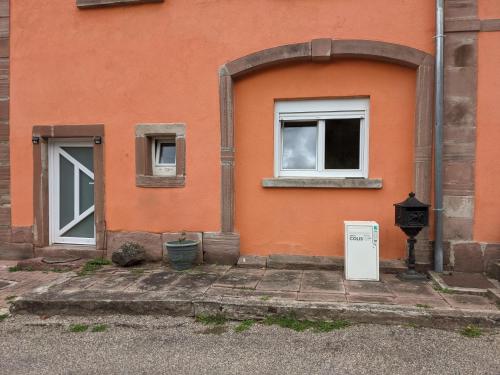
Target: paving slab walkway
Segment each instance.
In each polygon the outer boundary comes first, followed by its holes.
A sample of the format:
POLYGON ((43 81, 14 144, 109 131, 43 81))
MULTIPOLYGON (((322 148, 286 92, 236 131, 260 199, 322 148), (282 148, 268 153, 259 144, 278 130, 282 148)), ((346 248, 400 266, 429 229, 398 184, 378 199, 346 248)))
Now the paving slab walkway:
POLYGON ((49 283, 23 295, 12 301, 11 311, 16 313, 59 314, 81 315, 95 313, 161 314, 183 316, 222 314, 231 319, 261 319, 270 314, 286 314, 293 313, 300 318, 322 319, 326 320, 344 318, 359 322, 390 323, 410 323, 436 327, 470 323, 493 326, 500 326, 500 310, 498 303, 485 296, 446 293, 435 289, 430 281, 400 281, 395 275, 383 274, 380 282, 362 281, 345 281, 341 271, 262 269, 240 268, 216 265, 201 265, 190 270, 179 272, 166 267, 125 269, 109 266, 90 275, 80 276, 73 272, 51 276, 49 283))
POLYGON ((7 311, 10 305, 15 298, 31 291, 41 285, 48 284, 58 279, 62 275, 54 272, 31 272, 27 271, 17 272, 10 272, 9 269, 14 269, 18 261, 6 261, 2 260, 0 263, 0 312, 7 311))

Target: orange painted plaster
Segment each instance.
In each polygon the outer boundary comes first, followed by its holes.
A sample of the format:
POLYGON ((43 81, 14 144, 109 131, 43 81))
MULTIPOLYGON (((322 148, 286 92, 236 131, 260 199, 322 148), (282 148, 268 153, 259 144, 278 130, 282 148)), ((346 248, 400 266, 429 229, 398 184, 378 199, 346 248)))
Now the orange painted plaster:
POLYGON ((350 60, 342 60, 331 63, 310 63, 269 70, 243 79, 237 82, 235 90, 236 178, 236 207, 235 226, 241 237, 241 253, 263 255, 274 253, 333 256, 342 256, 344 249, 344 220, 374 220, 380 224, 380 253, 382 258, 403 258, 405 254, 405 238, 400 229, 394 226, 394 212, 393 203, 403 200, 412 189, 414 137, 415 70, 384 63, 350 60), (354 96, 370 96, 369 177, 383 179, 383 190, 345 189, 271 189, 261 188, 261 179, 273 176, 274 99, 337 97, 349 97, 354 96))
MULTIPOLYGON (((278 0, 230 1, 168 0, 160 4, 87 10, 77 10, 74 0, 24 0, 11 2, 11 131, 12 223, 15 227, 33 224, 31 134, 33 125, 102 123, 105 127, 105 209, 107 228, 111 230, 146 231, 156 232, 182 230, 218 231, 220 227, 220 142, 218 84, 218 68, 226 62, 250 53, 279 45, 306 41, 316 38, 369 39, 402 44, 433 53, 434 2, 417 0, 393 1, 389 7, 387 0, 278 0), (148 122, 181 122, 187 125, 187 172, 186 187, 181 189, 145 189, 135 187, 134 125, 148 122)), ((360 66, 364 78, 352 75, 355 70, 344 68, 358 86, 352 86, 352 92, 374 95, 378 92, 395 93, 388 87, 399 86, 398 73, 404 78, 398 91, 398 103, 406 102, 407 107, 396 107, 391 97, 374 96, 373 116, 389 111, 380 107, 387 105, 396 112, 388 121, 396 127, 412 123, 413 100, 400 93, 415 89, 406 85, 414 84, 412 72, 393 67, 360 66), (388 80, 365 75, 371 70, 376 75, 389 69, 388 80)), ((396 167, 388 160, 374 157, 372 173, 387 179, 382 192, 324 192, 317 194, 315 199, 336 197, 346 218, 358 218, 353 209, 363 203, 372 206, 379 196, 385 200, 371 210, 391 210, 389 202, 405 196, 410 180, 393 181, 387 175, 396 167), (356 198, 361 200, 354 205, 347 204, 356 198), (396 195, 393 186, 402 185, 396 195)), ((316 95, 325 90, 321 80, 302 93, 294 92, 294 96, 316 95)), ((289 199, 303 192, 283 192, 275 201, 283 205, 294 206, 289 199)), ((238 216, 246 236, 254 230, 238 216)), ((345 90, 329 88, 331 95, 345 94, 345 90)), ((246 204, 258 204, 253 201, 255 192, 251 191, 246 204)), ((401 250, 390 250, 384 256, 400 255, 401 250)), ((408 167, 411 158, 409 154, 404 157, 404 168, 408 167)), ((329 226, 329 231, 338 231, 336 222, 329 226)), ((319 74, 331 68, 316 66, 319 74)), ((382 234, 384 242, 397 238, 382 234)), ((315 214, 308 219, 316 227, 315 214)), ((412 150, 410 137, 404 140, 412 150)), ((297 207, 303 213, 304 201, 297 207)), ((365 217, 378 216, 369 211, 365 217)), ((315 70, 306 65, 304 72, 315 70)), ((318 247, 326 252, 326 243, 318 247)), ((383 231, 389 231, 389 225, 384 225, 383 231)), ((262 236, 253 242, 262 243, 262 236)), ((292 228, 284 226, 285 234, 292 228)), ((319 231, 314 237, 323 238, 319 231)), ((379 137, 375 131, 373 141, 379 137)), ((243 242, 246 250, 250 244, 243 242)))
POLYGON ((499 145, 500 135, 500 108, 498 100, 500 93, 500 32, 479 33, 478 105, 477 122, 476 169, 475 183, 476 189, 474 235, 474 240, 488 242, 500 242, 500 149, 499 145))

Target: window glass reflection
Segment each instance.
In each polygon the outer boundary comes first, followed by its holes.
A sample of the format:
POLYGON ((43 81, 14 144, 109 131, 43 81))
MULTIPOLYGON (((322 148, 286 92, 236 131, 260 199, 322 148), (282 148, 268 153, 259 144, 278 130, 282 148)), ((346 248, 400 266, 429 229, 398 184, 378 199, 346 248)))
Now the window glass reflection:
POLYGON ((317 147, 317 122, 284 122, 282 130, 282 169, 316 169, 317 147))

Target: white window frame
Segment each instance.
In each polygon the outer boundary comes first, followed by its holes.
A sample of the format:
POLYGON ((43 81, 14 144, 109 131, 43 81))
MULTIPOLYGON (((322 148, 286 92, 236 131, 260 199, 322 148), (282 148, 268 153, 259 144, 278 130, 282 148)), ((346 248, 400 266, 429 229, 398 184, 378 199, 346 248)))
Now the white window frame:
POLYGON ((168 136, 154 137, 153 136, 151 149, 152 155, 153 175, 166 176, 176 176, 177 148, 177 144, 175 135, 168 136), (161 147, 157 147, 157 142, 159 146, 163 143, 174 143, 176 152, 175 157, 175 163, 159 163, 160 151, 161 147))
POLYGON ((320 177, 343 178, 368 178, 368 172, 369 162, 368 158, 369 152, 369 98, 351 98, 347 99, 290 100, 275 101, 274 137, 274 177, 320 177), (353 119, 360 118, 360 153, 359 157, 360 169, 348 169, 324 170, 325 119, 353 119), (282 121, 317 121, 317 153, 316 157, 317 163, 316 170, 291 170, 282 168, 282 121))

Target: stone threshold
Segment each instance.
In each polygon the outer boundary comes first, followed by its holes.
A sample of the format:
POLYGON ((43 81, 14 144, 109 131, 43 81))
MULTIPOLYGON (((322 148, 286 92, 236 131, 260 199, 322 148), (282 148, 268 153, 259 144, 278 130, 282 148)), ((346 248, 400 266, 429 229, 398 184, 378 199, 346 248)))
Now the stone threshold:
MULTIPOLYGON (((302 270, 344 270, 344 257, 310 256, 295 255, 275 254, 267 256, 258 256, 248 255, 240 256, 236 267, 245 268, 258 268, 279 269, 302 270)), ((406 266, 404 260, 380 260, 380 273, 390 273, 394 274, 406 270, 406 266)), ((420 266, 425 267, 425 265, 420 266)))
POLYGON ((59 244, 45 247, 34 247, 34 258, 40 258, 38 257, 49 258, 75 258, 90 259, 104 257, 106 254, 105 250, 97 250, 96 246, 86 245, 70 245, 59 244))
POLYGON ((457 287, 449 286, 436 271, 428 271, 429 276, 430 276, 432 281, 436 283, 441 289, 447 290, 455 294, 459 294, 476 295, 488 297, 492 299, 497 303, 500 303, 500 283, 496 280, 489 278, 488 279, 496 288, 489 288, 485 289, 481 288, 471 288, 457 287))

